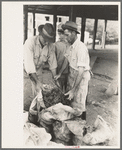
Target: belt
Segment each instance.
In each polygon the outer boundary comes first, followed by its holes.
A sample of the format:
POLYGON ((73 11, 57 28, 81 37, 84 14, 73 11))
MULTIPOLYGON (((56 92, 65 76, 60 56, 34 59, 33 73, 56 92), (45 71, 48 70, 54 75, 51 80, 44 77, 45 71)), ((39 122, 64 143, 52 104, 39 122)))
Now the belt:
POLYGON ((90 71, 89 72, 92 78, 93 75, 92 70, 91 72, 91 68, 90 70, 85 70, 84 72, 90 71))
POLYGON ((89 71, 91 75, 92 78, 93 74, 93 73, 90 69, 89 71))

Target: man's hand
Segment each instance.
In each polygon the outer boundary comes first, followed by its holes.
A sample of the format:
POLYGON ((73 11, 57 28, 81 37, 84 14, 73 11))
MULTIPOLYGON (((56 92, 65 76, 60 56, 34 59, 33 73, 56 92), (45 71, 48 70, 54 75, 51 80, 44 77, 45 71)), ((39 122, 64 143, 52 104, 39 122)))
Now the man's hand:
POLYGON ((43 91, 43 84, 41 82, 37 82, 36 87, 36 92, 39 93, 41 88, 43 91))
POLYGON ((37 91, 34 91, 38 94, 41 88, 43 91, 43 84, 40 82, 36 73, 32 73, 30 74, 29 75, 29 76, 31 80, 35 85, 35 90, 37 91))
POLYGON ((66 99, 72 100, 74 97, 75 92, 73 88, 72 90, 68 91, 65 95, 65 96, 69 95, 70 96, 66 99))
POLYGON ((59 87, 61 88, 58 80, 55 80, 55 84, 59 87))
POLYGON ((55 81, 56 80, 60 78, 61 74, 59 74, 55 76, 54 77, 55 81))

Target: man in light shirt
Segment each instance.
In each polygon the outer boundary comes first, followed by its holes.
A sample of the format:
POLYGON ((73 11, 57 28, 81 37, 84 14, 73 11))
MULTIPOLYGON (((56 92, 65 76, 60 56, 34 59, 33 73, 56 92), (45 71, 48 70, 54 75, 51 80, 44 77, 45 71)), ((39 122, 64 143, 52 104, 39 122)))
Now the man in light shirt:
POLYGON ((86 120, 86 98, 88 90, 88 83, 90 79, 90 75, 89 56, 88 51, 84 43, 79 40, 78 39, 77 34, 79 34, 78 30, 77 29, 77 25, 76 23, 71 21, 67 21, 62 27, 67 40, 71 45, 70 47, 67 51, 65 55, 66 58, 68 59, 70 68, 69 71, 67 93, 64 95, 68 96, 68 99, 71 100, 71 106, 79 112, 79 117, 80 115, 82 119, 86 120))
MULTIPOLYGON (((53 77, 56 75, 57 62, 54 49, 55 49, 54 44, 53 46, 55 35, 55 33, 53 25, 49 23, 44 24, 46 25, 40 25, 38 29, 39 33, 39 35, 31 37, 25 41, 24 48, 24 78, 25 80, 28 76, 30 78, 32 85, 32 87, 33 97, 37 96, 38 92, 39 94, 40 89, 43 89, 42 68, 43 64, 46 62, 48 62, 49 66, 50 71, 51 70, 53 77)), ((26 80, 25 83, 23 84, 26 84, 26 80)))
POLYGON ((66 40, 63 29, 61 28, 62 24, 61 22, 58 26, 58 31, 59 39, 56 43, 55 41, 55 51, 57 62, 57 75, 54 77, 57 81, 58 79, 58 81, 63 92, 65 93, 67 84, 68 72, 69 72, 68 69, 69 68, 68 61, 65 57, 64 55, 66 51, 66 50, 69 46, 67 42, 66 41, 66 40))

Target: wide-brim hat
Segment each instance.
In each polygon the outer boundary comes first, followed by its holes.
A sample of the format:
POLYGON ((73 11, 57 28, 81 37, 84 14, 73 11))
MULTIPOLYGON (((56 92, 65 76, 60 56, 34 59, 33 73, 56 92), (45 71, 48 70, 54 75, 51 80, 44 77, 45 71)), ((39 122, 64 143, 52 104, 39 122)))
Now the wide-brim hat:
POLYGON ((55 31, 53 25, 49 23, 44 24, 46 25, 40 25, 38 28, 39 34, 42 35, 42 36, 47 42, 52 43, 55 41, 55 31))
POLYGON ((77 25, 76 23, 71 21, 67 21, 66 23, 62 25, 63 30, 68 29, 74 31, 78 34, 80 34, 78 30, 77 25))

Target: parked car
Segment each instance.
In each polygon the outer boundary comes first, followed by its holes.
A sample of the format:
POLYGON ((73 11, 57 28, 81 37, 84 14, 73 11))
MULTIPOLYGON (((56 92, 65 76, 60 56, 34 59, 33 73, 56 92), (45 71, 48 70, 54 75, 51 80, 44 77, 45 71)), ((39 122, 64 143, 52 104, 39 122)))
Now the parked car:
MULTIPOLYGON (((93 43, 93 39, 91 38, 89 38, 87 44, 92 44, 93 43)), ((100 42, 97 38, 95 41, 95 44, 100 44, 100 42)))

